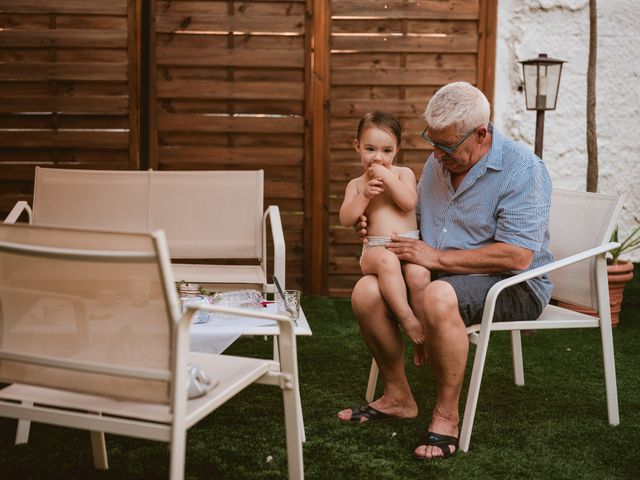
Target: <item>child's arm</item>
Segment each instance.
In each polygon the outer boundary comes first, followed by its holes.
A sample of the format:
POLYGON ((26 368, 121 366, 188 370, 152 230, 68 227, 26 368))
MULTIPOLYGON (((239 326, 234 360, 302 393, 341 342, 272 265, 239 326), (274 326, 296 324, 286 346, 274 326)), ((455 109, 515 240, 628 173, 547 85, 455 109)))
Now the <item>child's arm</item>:
POLYGON ((360 179, 357 178, 350 181, 345 192, 345 196, 339 212, 340 223, 347 228, 355 225, 361 215, 363 215, 371 199, 384 191, 384 186, 382 180, 375 178, 368 181, 364 191, 358 191, 358 183, 360 179))
POLYGON ((392 199, 401 210, 406 211, 410 211, 415 209, 417 204, 417 198, 416 177, 412 170, 406 167, 398 167, 398 175, 390 170, 380 165, 374 165, 368 169, 371 176, 380 178, 383 182, 386 190, 388 190, 392 199))

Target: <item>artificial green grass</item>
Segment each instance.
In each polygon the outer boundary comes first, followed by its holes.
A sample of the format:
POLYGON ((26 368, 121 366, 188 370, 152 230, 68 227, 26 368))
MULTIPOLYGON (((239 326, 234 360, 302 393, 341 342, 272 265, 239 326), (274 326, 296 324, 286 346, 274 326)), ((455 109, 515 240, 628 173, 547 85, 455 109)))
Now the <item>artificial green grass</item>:
MULTIPOLYGON (((309 479, 402 479, 425 478, 452 479, 548 478, 559 479, 634 479, 640 477, 640 457, 636 445, 640 437, 640 375, 636 372, 640 357, 640 268, 636 266, 636 278, 627 288, 620 324, 614 331, 621 424, 615 428, 608 425, 599 334, 596 330, 542 331, 523 337, 526 386, 517 388, 512 382, 508 334, 493 333, 469 451, 446 460, 419 463, 411 458, 412 450, 427 427, 434 398, 433 376, 427 367, 416 368, 407 360, 408 377, 421 410, 418 418, 357 425, 339 423, 335 415, 341 408, 362 405, 371 358, 360 338, 348 300, 307 297, 302 302, 315 335, 298 339, 301 391, 307 438, 304 448, 305 475, 309 479)), ((280 391, 272 387, 253 385, 188 431, 186 479, 279 479, 287 476, 283 413, 280 391)), ((0 479, 151 479, 168 477, 169 456, 166 444, 107 435, 110 470, 102 473, 93 469, 88 433, 33 423, 28 445, 13 446, 16 420, 0 419, 0 479)), ((242 338, 227 353, 269 357, 272 343, 261 338, 242 338)), ((464 403, 470 367, 461 398, 464 403)), ((469 363, 475 350, 472 346, 469 363)))

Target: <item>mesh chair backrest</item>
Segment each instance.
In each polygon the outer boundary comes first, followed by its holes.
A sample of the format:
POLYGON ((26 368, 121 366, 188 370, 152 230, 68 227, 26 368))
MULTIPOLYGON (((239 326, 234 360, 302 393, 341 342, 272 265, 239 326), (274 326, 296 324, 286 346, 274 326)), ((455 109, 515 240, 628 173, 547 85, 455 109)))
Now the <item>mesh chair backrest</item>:
POLYGON ((0 353, 14 357, 0 359, 0 382, 14 382, 66 389, 72 391, 163 403, 169 403, 172 325, 175 321, 169 311, 175 312, 175 295, 168 295, 162 275, 172 275, 159 265, 155 236, 141 234, 124 234, 16 225, 0 225, 0 353), (153 379, 130 378, 117 375, 92 373, 105 367, 129 370, 146 369, 154 372, 153 379), (14 360, 16 355, 27 355, 31 359, 44 359, 45 365, 14 360), (73 371, 64 362, 71 362, 87 371, 73 371))
POLYGON ((153 172, 150 190, 150 228, 155 229, 162 228, 166 234, 172 258, 248 258, 257 259, 262 258, 263 171, 254 171, 170 172, 153 172))
POLYGON ((264 186, 263 171, 195 171, 173 172, 137 171, 103 171, 38 168, 35 177, 33 223, 37 225, 107 229, 129 232, 151 231, 162 228, 166 234, 172 258, 262 259, 262 225, 264 186))
POLYGON ((149 172, 139 171, 101 171, 43 168, 36 168, 33 204, 33 223, 37 225, 47 225, 63 227, 85 227, 112 230, 135 232, 148 230, 148 192, 149 172))
MULTIPOLYGON (((550 217, 550 248, 556 260, 609 242, 613 230, 616 224, 623 199, 618 196, 553 189, 550 217)), ((553 297, 560 300, 597 309, 595 265, 596 260, 593 258, 553 272, 549 275, 554 285, 553 297)))

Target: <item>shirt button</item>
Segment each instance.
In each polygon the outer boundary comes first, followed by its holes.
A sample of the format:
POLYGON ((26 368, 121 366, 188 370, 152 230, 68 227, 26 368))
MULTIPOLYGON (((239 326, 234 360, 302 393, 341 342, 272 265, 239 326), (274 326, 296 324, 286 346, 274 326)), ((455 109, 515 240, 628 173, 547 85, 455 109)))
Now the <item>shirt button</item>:
POLYGON ((447 233, 447 229, 445 228, 443 228, 443 232, 446 233, 447 233))

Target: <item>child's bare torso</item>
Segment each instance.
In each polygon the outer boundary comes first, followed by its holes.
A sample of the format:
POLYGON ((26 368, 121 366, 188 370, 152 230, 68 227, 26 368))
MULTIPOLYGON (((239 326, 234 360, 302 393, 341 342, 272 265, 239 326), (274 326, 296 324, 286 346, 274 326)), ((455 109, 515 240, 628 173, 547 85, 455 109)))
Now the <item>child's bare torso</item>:
MULTIPOLYGON (((417 230, 416 210, 404 211, 399 208, 391 197, 389 192, 386 190, 372 199, 364 213, 367 217, 367 232, 369 236, 390 236, 394 234, 400 234, 411 231, 417 230)), ((367 172, 357 179, 357 186, 358 192, 363 192, 370 178, 367 172)), ((396 168, 390 169, 394 174, 398 175, 396 168)))

